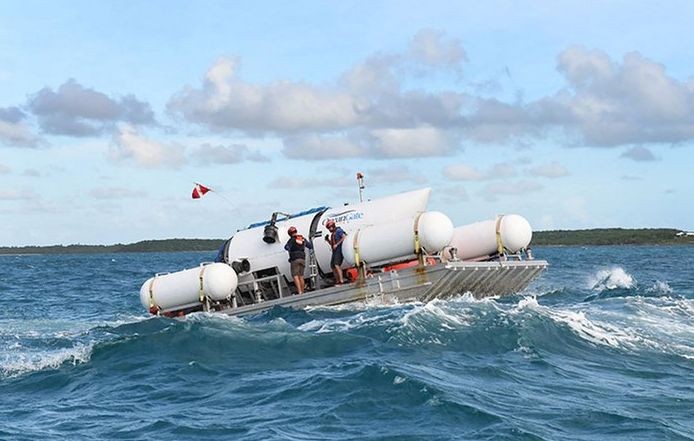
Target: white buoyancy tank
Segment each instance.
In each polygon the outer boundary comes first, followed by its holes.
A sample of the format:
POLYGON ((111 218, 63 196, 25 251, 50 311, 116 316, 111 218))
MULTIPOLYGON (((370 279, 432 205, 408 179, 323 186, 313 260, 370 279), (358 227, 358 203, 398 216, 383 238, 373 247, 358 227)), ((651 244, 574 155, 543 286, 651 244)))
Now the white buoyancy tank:
POLYGON ((346 262, 351 265, 357 264, 357 259, 373 265, 411 256, 415 254, 416 240, 415 232, 418 232, 419 243, 422 249, 431 254, 438 252, 446 246, 452 239, 454 227, 450 219, 443 213, 433 211, 422 213, 417 217, 399 221, 363 227, 359 229, 345 239, 342 245, 343 254, 346 262))
MULTIPOLYGON (((493 254, 498 250, 497 233, 498 228, 502 246, 510 253, 515 253, 529 245, 532 238, 532 229, 528 221, 520 215, 512 214, 499 216, 496 220, 488 220, 462 226, 455 228, 449 247, 456 247, 458 258, 462 260, 476 258, 493 254)), ((444 257, 448 254, 444 252, 444 257)))
POLYGON ((153 305, 163 312, 191 307, 200 304, 201 288, 204 295, 213 300, 222 300, 230 297, 237 288, 238 280, 236 272, 228 265, 223 263, 202 264, 198 267, 184 270, 173 273, 159 274, 147 280, 140 289, 140 299, 143 306, 148 309, 153 305))

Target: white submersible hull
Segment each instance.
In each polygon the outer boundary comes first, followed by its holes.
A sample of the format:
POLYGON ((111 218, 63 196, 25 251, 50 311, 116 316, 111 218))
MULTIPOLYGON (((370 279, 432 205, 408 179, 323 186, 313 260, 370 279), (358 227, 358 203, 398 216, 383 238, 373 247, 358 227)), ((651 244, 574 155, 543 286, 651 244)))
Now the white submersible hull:
POLYGON ((478 297, 507 295, 525 289, 549 264, 543 260, 534 260, 529 250, 532 233, 529 223, 520 215, 508 215, 456 228, 445 214, 426 210, 430 189, 424 189, 334 209, 321 207, 293 215, 273 213, 269 220, 252 225, 238 232, 226 242, 217 262, 173 273, 158 274, 146 281, 140 291, 141 303, 153 314, 179 316, 194 311, 218 312, 235 315, 254 313, 277 306, 298 307, 377 301, 386 303, 443 299, 468 293, 478 297), (312 239, 314 250, 307 253, 307 292, 297 296, 284 246, 289 238, 286 232, 289 226, 297 227, 299 234, 312 239), (341 248, 345 258, 342 268, 350 283, 335 286, 330 260, 332 251, 325 237, 325 225, 331 219, 348 234, 341 248))

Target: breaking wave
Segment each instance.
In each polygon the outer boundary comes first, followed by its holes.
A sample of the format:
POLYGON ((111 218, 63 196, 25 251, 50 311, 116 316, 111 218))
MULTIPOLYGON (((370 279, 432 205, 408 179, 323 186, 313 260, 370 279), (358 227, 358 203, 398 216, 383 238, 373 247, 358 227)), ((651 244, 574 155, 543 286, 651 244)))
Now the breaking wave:
POLYGON ((617 266, 607 269, 602 269, 592 276, 589 282, 590 289, 598 291, 620 289, 629 289, 635 287, 635 280, 633 276, 626 272, 623 268, 617 266))
MULTIPOLYGON (((94 352, 123 351, 131 357, 163 353, 184 355, 200 353, 200 345, 218 347, 234 346, 233 352, 251 357, 255 353, 282 358, 280 347, 291 353, 319 357, 357 348, 365 340, 387 347, 423 348, 429 350, 455 350, 481 354, 513 351, 567 353, 585 343, 632 352, 647 350, 694 359, 694 303, 687 299, 635 297, 626 304, 627 314, 611 311, 603 306, 581 303, 561 307, 540 305, 536 296, 519 297, 513 302, 500 303, 489 299, 478 300, 466 295, 451 300, 388 306, 321 308, 297 311, 277 308, 257 316, 243 318, 197 313, 181 319, 169 319, 140 317, 127 321, 97 323, 91 327, 79 326, 68 333, 64 328, 41 333, 29 329, 22 333, 10 328, 13 344, 0 357, 0 372, 7 377, 89 363, 94 352)), ((8 337, 6 325, 0 332, 8 337)))
MULTIPOLYGON (((75 365, 89 361, 94 344, 86 344, 78 343, 72 347, 63 349, 42 351, 34 353, 28 352, 21 352, 12 356, 2 357, 5 359, 0 359, 0 376, 12 377, 36 371, 51 369, 57 369, 66 364, 75 365)), ((21 350, 21 346, 15 346, 10 349, 21 350)))
POLYGON ((48 320, 4 320, 0 322, 0 377, 14 377, 37 371, 57 369, 64 365, 76 365, 88 362, 96 345, 101 341, 107 341, 110 335, 120 327, 140 322, 149 319, 146 317, 131 317, 122 319, 110 321, 85 322, 58 319, 48 320))
POLYGON ((653 293, 665 295, 674 293, 674 291, 667 282, 656 280, 653 284, 647 291, 653 293))

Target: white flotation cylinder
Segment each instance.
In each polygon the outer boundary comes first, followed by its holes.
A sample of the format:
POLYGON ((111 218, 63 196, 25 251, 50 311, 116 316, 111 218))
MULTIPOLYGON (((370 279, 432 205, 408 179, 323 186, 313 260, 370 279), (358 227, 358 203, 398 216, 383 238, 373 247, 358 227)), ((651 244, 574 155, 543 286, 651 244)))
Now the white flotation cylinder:
POLYGON ((143 306, 149 310, 154 307, 163 312, 187 308, 201 304, 200 300, 201 294, 213 300, 223 300, 229 298, 237 288, 238 280, 236 272, 228 265, 223 263, 211 263, 209 264, 202 264, 198 267, 184 270, 173 273, 159 274, 147 280, 140 289, 140 299, 143 306))
POLYGON ((520 215, 512 214, 499 216, 496 220, 488 220, 462 226, 455 228, 452 239, 442 256, 449 257, 448 249, 456 247, 458 258, 462 260, 477 258, 494 254, 498 249, 497 230, 503 247, 507 252, 515 253, 529 245, 532 238, 532 229, 528 221, 520 215))
POLYGON ((363 227, 354 232, 346 238, 342 245, 343 254, 346 262, 350 265, 365 262, 375 265, 414 255, 417 242, 422 249, 430 254, 437 253, 447 245, 452 239, 454 227, 451 221, 445 214, 433 211, 422 213, 414 218, 389 223, 385 223, 363 227))

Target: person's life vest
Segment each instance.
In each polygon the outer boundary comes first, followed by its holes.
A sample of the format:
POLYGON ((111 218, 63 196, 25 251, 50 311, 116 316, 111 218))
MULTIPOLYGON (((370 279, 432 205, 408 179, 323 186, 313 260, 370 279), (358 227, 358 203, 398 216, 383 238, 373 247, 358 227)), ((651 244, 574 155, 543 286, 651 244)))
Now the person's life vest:
POLYGON ((297 234, 290 239, 289 252, 289 262, 299 259, 305 259, 305 240, 302 235, 297 234))

